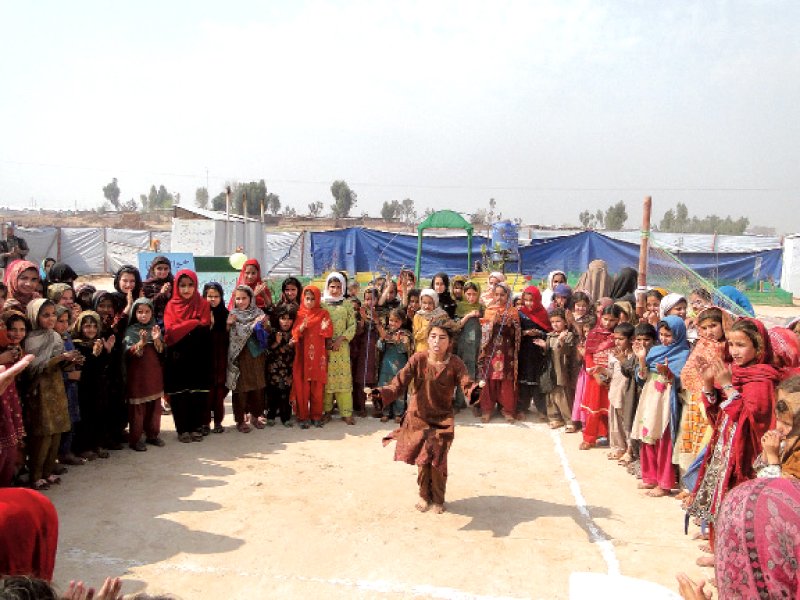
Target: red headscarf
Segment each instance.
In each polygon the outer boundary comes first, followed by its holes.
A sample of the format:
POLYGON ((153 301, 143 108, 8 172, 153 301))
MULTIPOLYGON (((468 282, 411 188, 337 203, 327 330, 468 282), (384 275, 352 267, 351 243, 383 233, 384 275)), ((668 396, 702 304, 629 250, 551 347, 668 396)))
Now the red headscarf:
POLYGON ((541 293, 538 287, 534 286, 529 286, 523 290, 522 305, 521 303, 520 312, 525 315, 542 329, 548 332, 552 330, 547 311, 542 304, 541 293), (533 308, 529 309, 525 306, 524 294, 530 294, 533 299, 533 308))
POLYGON ((165 335, 165 342, 169 345, 177 343, 198 326, 211 327, 211 314, 209 304, 199 295, 197 275, 192 270, 184 269, 177 273, 172 291, 172 296, 166 306, 164 315, 165 335), (181 297, 179 290, 180 281, 182 277, 187 277, 193 281, 195 288, 193 296, 187 300, 181 297))
POLYGON ((56 555, 58 538, 58 515, 51 501, 39 492, 22 488, 0 488, 0 576, 27 576, 52 581, 56 555))
MULTIPOLYGON (((260 264, 257 259, 249 259, 243 264, 235 286, 246 285, 255 291, 255 287, 262 283, 260 264), (255 268, 257 273, 256 280, 252 286, 246 282, 245 270, 249 265, 255 268)), ((262 309, 266 307, 266 302, 263 296, 260 294, 255 297, 256 306, 262 309)), ((266 287, 265 292, 271 304, 272 300, 271 292, 268 287, 266 287)), ((234 307, 234 300, 232 295, 227 308, 230 310, 234 307)))
POLYGON ((606 329, 602 324, 602 319, 599 319, 595 327, 588 333, 585 345, 585 350, 587 354, 593 355, 600 352, 611 349, 614 345, 613 330, 606 329))
POLYGON ((796 335, 792 330, 781 327, 774 327, 768 332, 772 348, 774 355, 775 365, 779 372, 781 381, 789 377, 800 374, 800 347, 796 335))
POLYGON ((24 311, 31 300, 42 297, 37 291, 27 295, 23 295, 18 286, 18 279, 21 273, 27 270, 34 270, 38 276, 39 271, 37 266, 32 262, 25 260, 16 260, 6 269, 4 279, 8 289, 8 300, 14 300, 19 303, 24 311))
POLYGON ((330 327, 330 319, 328 311, 321 307, 321 290, 315 286, 310 285, 303 289, 303 295, 310 292, 314 297, 314 306, 310 309, 305 306, 304 298, 300 298, 300 306, 293 327, 293 337, 297 340, 299 336, 298 331, 301 325, 306 322, 306 331, 318 334, 324 320, 328 320, 330 327))
POLYGON ((756 348, 757 352, 755 360, 747 366, 732 364, 732 384, 741 391, 742 386, 749 383, 764 382, 771 381, 774 385, 779 379, 779 372, 773 365, 773 352, 769 334, 762 322, 754 318, 746 318, 741 321, 748 321, 756 327, 762 343, 756 348))

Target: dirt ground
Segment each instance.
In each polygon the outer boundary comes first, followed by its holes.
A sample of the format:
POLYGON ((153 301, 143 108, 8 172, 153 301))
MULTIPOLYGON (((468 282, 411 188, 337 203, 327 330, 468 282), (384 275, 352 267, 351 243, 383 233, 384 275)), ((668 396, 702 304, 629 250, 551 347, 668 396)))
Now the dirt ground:
MULTIPOLYGON (((71 578, 98 583, 109 574, 124 577, 124 591, 172 592, 183 598, 443 598, 450 599, 545 598, 672 598, 677 590, 674 575, 683 570, 696 579, 713 575, 694 565, 699 543, 683 533, 683 513, 675 498, 650 498, 636 488, 637 480, 606 457, 606 450, 578 451, 580 436, 550 431, 544 424, 481 424, 469 413, 457 417, 456 437, 450 456, 446 514, 416 512, 416 468, 392 461, 393 447, 382 448, 381 439, 391 428, 370 417, 350 427, 337 420, 320 430, 276 427, 241 435, 230 427, 222 436, 213 434, 200 443, 178 444, 170 416, 162 417, 166 447, 138 454, 127 449, 112 453, 112 458, 73 468, 49 494, 60 514, 60 540, 55 581, 63 590, 71 578)), ((758 314, 779 319, 799 313, 798 308, 763 309, 758 314)))
POLYGON ((451 455, 446 514, 419 513, 412 508, 416 500, 415 467, 392 461, 393 451, 379 442, 389 428, 375 419, 362 419, 352 428, 336 420, 321 430, 277 427, 241 434, 231 429, 194 444, 177 443, 169 416, 163 417, 167 446, 140 454, 127 449, 112 453, 111 459, 73 468, 50 494, 62 520, 55 582, 64 587, 72 577, 99 583, 107 574, 125 577, 124 591, 171 591, 184 598, 569 598, 571 573, 622 574, 675 589, 674 574, 682 569, 699 576, 702 570, 693 566, 697 543, 682 534, 683 515, 675 498, 648 499, 625 469, 606 459, 605 450, 578 452, 579 435, 552 433, 544 424, 478 424, 472 415, 460 414, 451 455))

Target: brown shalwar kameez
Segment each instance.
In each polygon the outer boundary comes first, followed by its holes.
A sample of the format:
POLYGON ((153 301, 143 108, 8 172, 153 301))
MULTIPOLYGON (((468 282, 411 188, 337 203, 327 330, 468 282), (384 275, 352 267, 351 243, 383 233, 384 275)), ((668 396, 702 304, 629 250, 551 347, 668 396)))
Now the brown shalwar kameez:
POLYGON ((454 436, 453 394, 456 387, 461 387, 468 399, 477 384, 470 378, 462 359, 450 354, 444 361, 437 363, 430 361, 427 351, 414 354, 388 385, 379 389, 384 405, 389 405, 408 389, 408 407, 400 427, 384 438, 384 446, 392 440, 397 440, 394 459, 419 467, 418 479, 421 499, 436 504, 443 504, 447 477, 447 455, 454 436))

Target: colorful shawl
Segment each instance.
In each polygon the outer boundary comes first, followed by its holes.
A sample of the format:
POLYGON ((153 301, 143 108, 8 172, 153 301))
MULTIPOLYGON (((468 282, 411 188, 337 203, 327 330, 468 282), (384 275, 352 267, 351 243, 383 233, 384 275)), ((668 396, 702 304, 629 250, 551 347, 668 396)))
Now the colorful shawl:
POLYGON ((715 572, 719 598, 800 598, 800 482, 784 478, 763 478, 742 483, 728 493, 723 502, 717 522, 715 557, 715 572))
POLYGON ((228 362, 226 381, 226 386, 231 390, 235 389, 240 373, 238 362, 239 356, 247 344, 261 318, 264 316, 264 311, 255 305, 253 290, 248 286, 243 284, 236 287, 232 296, 233 297, 236 291, 242 291, 248 294, 250 302, 247 308, 241 309, 235 307, 230 310, 230 315, 234 316, 236 320, 229 331, 228 362))

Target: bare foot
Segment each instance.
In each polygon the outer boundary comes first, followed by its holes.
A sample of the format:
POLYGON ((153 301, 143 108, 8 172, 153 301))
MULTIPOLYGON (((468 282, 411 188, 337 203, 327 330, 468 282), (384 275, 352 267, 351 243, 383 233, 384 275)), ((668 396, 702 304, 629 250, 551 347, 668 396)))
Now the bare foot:
POLYGON ((648 491, 646 495, 650 497, 661 497, 669 495, 669 491, 659 487, 655 487, 648 491))
POLYGON ((444 504, 432 504, 431 509, 431 511, 435 514, 441 514, 446 511, 445 510, 444 504))
POLYGON ((415 506, 416 509, 420 512, 427 512, 430 508, 431 507, 430 503, 425 500, 420 500, 415 506))
POLYGON ((650 490, 656 487, 654 484, 650 484, 640 483, 637 486, 638 489, 645 489, 650 490))
POLYGON ((579 450, 588 450, 593 448, 595 444, 583 441, 579 446, 579 450))
POLYGON ((694 541, 695 540, 702 540, 706 541, 710 539, 707 533, 699 532, 693 536, 694 541))
POLYGON ((697 565, 703 567, 714 567, 715 560, 713 556, 702 556, 697 559, 696 562, 697 565))

